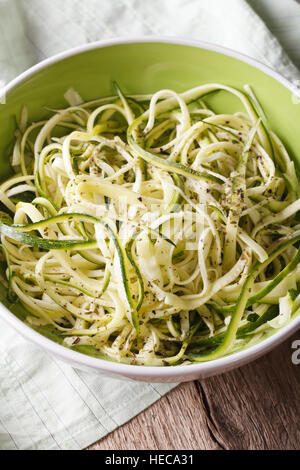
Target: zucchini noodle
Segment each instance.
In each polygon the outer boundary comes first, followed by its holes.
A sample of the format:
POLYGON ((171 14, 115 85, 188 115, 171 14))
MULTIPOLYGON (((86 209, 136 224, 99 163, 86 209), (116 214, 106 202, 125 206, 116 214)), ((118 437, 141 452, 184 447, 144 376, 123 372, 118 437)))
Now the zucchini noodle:
POLYGON ((171 90, 161 90, 153 95, 125 96, 115 82, 116 96, 87 102, 72 88, 64 95, 70 106, 65 109, 52 111, 52 118, 29 124, 27 109, 23 108, 11 159, 14 175, 0 185, 0 227, 2 254, 8 285, 8 302, 20 302, 27 312, 26 322, 36 328, 51 326, 65 346, 78 349, 85 346, 111 360, 130 364, 162 366, 186 364, 213 360, 254 344, 288 323, 299 313, 300 259, 300 190, 294 164, 283 144, 269 127, 266 116, 248 84, 243 92, 220 84, 206 84, 179 94, 171 90), (240 100, 244 112, 218 114, 208 106, 209 95, 216 92, 230 93, 240 100))

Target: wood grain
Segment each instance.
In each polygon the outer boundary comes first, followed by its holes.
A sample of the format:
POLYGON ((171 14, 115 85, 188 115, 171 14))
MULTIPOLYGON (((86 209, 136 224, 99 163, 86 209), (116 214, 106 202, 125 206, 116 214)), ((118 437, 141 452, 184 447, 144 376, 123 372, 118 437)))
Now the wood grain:
POLYGON ((292 352, 291 345, 294 340, 300 338, 299 332, 274 351, 249 365, 226 374, 201 381, 182 384, 138 416, 88 449, 91 450, 167 450, 171 449, 186 450, 204 450, 239 449, 262 450, 271 449, 286 450, 300 450, 300 408, 299 404, 300 366, 293 365, 291 359, 292 352))

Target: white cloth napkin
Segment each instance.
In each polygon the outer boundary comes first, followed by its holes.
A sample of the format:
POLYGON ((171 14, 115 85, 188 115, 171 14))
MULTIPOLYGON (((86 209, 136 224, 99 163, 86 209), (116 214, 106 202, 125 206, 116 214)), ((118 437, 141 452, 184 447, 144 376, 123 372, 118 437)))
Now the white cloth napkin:
MULTIPOLYGON (((299 73, 265 25, 244 0, 152 0, 148 2, 135 0, 0 0, 0 80, 6 82, 30 66, 44 58, 69 48, 88 42, 117 36, 152 35, 177 36, 214 42, 240 51, 268 64, 288 78, 294 81, 300 78, 299 73)), ((150 405, 174 386, 169 384, 145 384, 120 381, 75 370, 51 357, 27 342, 0 320, 0 449, 82 449, 115 429, 150 405)))

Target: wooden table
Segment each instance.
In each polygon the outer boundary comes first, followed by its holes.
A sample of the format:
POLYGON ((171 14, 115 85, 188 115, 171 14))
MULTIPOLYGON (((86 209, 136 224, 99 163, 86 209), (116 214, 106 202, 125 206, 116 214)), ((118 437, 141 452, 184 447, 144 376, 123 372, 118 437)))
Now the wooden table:
MULTIPOLYGON (((300 339, 300 332, 273 352, 249 365, 224 375, 197 382, 182 384, 147 410, 90 448, 95 450, 114 449, 134 450, 143 449, 276 449, 300 449, 300 366, 293 365, 291 359, 292 352, 291 345, 293 340, 300 339)), ((249 0, 250 4, 262 18, 277 37, 295 63, 300 67, 300 7, 295 0, 249 0)))
POLYGON ((201 381, 182 384, 138 416, 90 448, 92 450, 167 450, 171 449, 190 450, 253 449, 257 450, 274 449, 286 450, 291 449, 300 450, 300 365, 294 365, 291 358, 293 351, 291 347, 293 341, 300 340, 300 331, 274 351, 253 363, 226 374, 201 381))

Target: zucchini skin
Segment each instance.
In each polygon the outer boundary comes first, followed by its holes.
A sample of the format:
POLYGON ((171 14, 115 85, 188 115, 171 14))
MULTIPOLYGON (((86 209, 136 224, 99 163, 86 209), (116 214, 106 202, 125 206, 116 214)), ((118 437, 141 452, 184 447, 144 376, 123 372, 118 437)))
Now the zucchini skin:
POLYGON ((273 260, 290 246, 300 242, 300 235, 292 238, 284 243, 271 254, 267 260, 261 263, 257 263, 252 269, 243 285, 240 295, 232 315, 231 321, 223 338, 221 344, 218 345, 214 351, 201 355, 197 355, 193 356, 193 360, 197 362, 211 361, 223 356, 229 352, 236 338, 239 323, 242 318, 249 296, 249 290, 253 284, 255 279, 259 273, 269 265, 273 260))
MULTIPOLYGON (((249 298, 245 307, 249 307, 258 302, 263 301, 264 297, 270 293, 283 279, 295 269, 300 261, 300 247, 298 251, 294 258, 267 286, 255 295, 249 298)), ((223 306, 218 306, 214 303, 213 306, 218 312, 223 313, 232 313, 235 309, 235 305, 223 306)))
MULTIPOLYGON (((277 305, 273 305, 258 319, 254 322, 249 322, 245 325, 241 327, 237 330, 236 337, 238 339, 245 338, 248 334, 253 332, 261 326, 267 322, 277 317, 279 313, 279 308, 277 305)), ((195 348, 211 348, 220 345, 225 338, 225 333, 223 333, 211 338, 195 339, 190 342, 190 349, 195 348)), ((187 356, 192 359, 197 359, 198 356, 190 352, 187 356)))
MULTIPOLYGON (((96 224, 100 224, 104 226, 115 246, 117 254, 119 259, 123 286, 131 312, 132 322, 137 331, 139 327, 136 308, 132 296, 129 284, 125 255, 124 251, 119 241, 117 236, 112 230, 109 225, 101 220, 89 215, 77 213, 70 213, 52 217, 41 221, 24 226, 8 225, 5 221, 0 219, 0 234, 26 245, 39 248, 43 250, 66 250, 89 249, 97 247, 97 240, 82 241, 72 240, 58 240, 46 239, 26 233, 39 229, 45 228, 51 225, 67 221, 77 220, 96 224)), ((101 295, 105 292, 109 284, 110 276, 106 275, 105 281, 101 295)))
POLYGON ((133 133, 142 121, 143 115, 135 120, 127 130, 127 139, 128 143, 134 152, 136 152, 143 160, 167 171, 173 173, 183 176, 198 180, 205 180, 209 182, 223 185, 223 180, 207 173, 201 173, 180 163, 166 160, 145 150, 133 137, 133 133))

